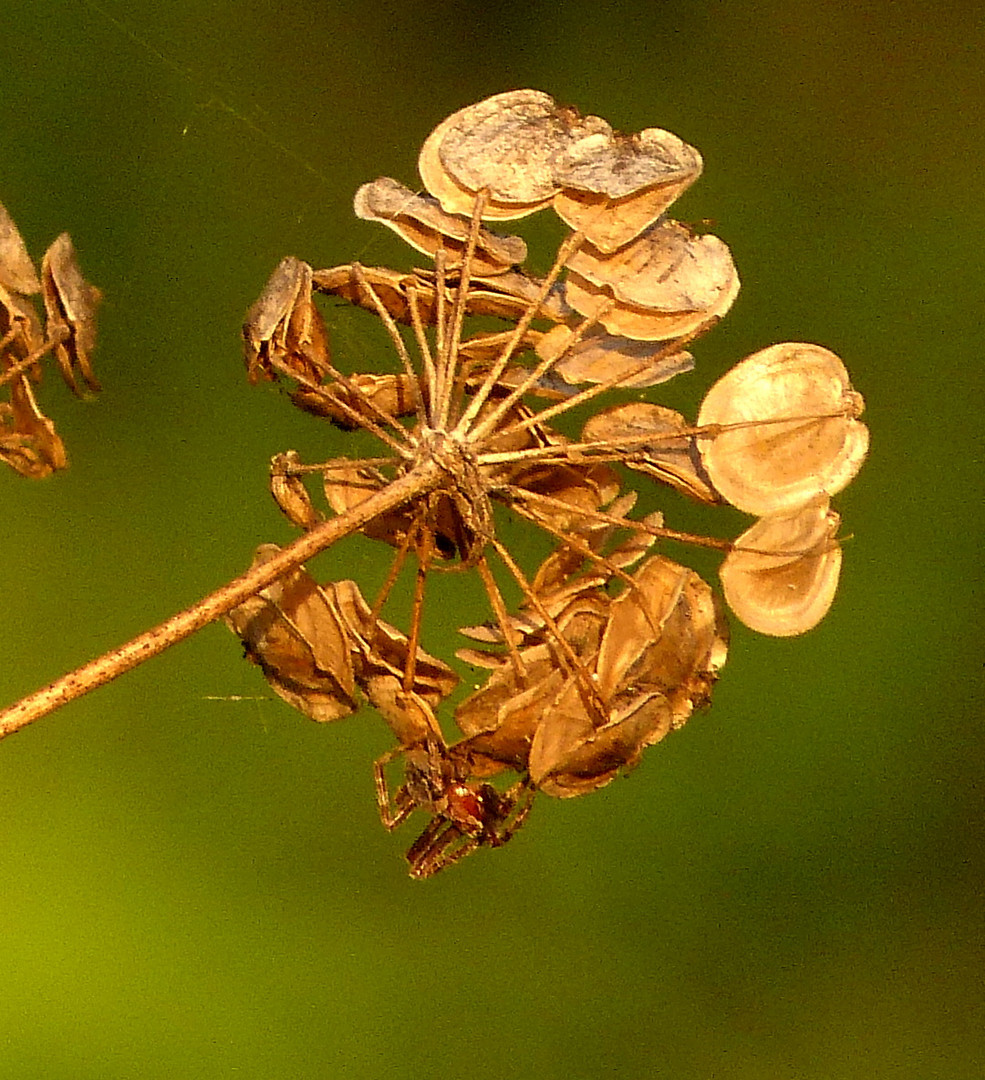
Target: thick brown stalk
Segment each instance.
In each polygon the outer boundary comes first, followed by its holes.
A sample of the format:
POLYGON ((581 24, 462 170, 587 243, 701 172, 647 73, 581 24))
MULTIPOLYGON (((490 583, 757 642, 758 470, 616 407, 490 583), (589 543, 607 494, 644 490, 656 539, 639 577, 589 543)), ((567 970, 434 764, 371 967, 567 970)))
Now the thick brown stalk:
POLYGON ((293 542, 268 562, 253 568, 157 626, 27 696, 0 713, 0 740, 54 710, 116 678, 221 617, 249 597, 342 538, 356 531, 377 515, 384 514, 437 486, 443 474, 436 462, 428 460, 417 464, 410 471, 344 514, 318 525, 293 542))

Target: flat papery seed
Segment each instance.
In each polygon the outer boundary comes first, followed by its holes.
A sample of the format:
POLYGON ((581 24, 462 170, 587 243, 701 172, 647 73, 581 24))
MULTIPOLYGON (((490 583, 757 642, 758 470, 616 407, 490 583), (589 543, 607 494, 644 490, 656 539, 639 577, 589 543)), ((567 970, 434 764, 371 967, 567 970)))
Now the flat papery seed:
POLYGON ((619 382, 621 388, 642 388, 657 385, 693 368, 693 357, 685 351, 667 353, 664 342, 639 341, 607 333, 601 328, 594 328, 572 344, 574 333, 568 326, 559 325, 547 332, 538 342, 535 351, 542 358, 561 356, 551 371, 570 385, 607 382, 626 373, 636 371, 634 375, 619 382))
POLYGON ((607 289, 613 298, 632 307, 666 313, 713 312, 720 316, 722 297, 731 291, 737 275, 728 247, 718 238, 710 234, 696 235, 676 221, 664 220, 650 227, 632 243, 609 255, 587 244, 569 256, 566 267, 594 285, 607 289))
MULTIPOLYGON (((396 180, 382 177, 359 188, 354 199, 354 211, 361 219, 379 222, 390 228, 419 251, 433 257, 439 249, 449 253, 448 268, 455 269, 461 265, 469 238, 470 224, 466 218, 444 212, 436 198, 415 194, 396 180)), ((525 260, 527 252, 525 242, 518 236, 499 236, 485 229, 480 229, 472 266, 475 274, 485 275, 499 273, 525 260)))
MULTIPOLYGON (((260 665, 271 688, 282 698, 309 718, 318 722, 328 722, 350 715, 356 708, 350 641, 331 598, 302 567, 288 573, 228 613, 224 621, 243 642, 251 659, 260 665)), ((253 567, 266 563, 282 550, 276 545, 266 544, 257 549, 253 567)))
POLYGON ((562 187, 605 196, 615 200, 655 187, 689 185, 701 175, 702 160, 698 151, 670 132, 657 128, 650 128, 634 134, 594 130, 578 138, 571 138, 555 162, 554 177, 562 187))
POLYGON ((0 203, 0 285, 12 292, 24 295, 36 294, 40 289, 40 283, 32 261, 20 233, 5 207, 0 203))
MULTIPOLYGON (((518 320, 538 297, 542 286, 542 281, 519 270, 514 269, 492 277, 477 277, 473 279, 467 302, 469 312, 475 314, 487 314, 514 320, 518 320)), ((565 303, 561 286, 556 284, 541 301, 536 316, 559 323, 573 314, 572 309, 565 303)))
POLYGON ((102 296, 98 289, 85 280, 79 267, 73 243, 68 233, 61 233, 49 247, 42 259, 41 274, 41 285, 47 317, 48 336, 62 329, 67 335, 55 347, 54 352, 64 379, 73 392, 80 393, 75 374, 79 374, 88 390, 99 392, 100 385, 92 370, 91 357, 96 341, 96 311, 102 296))
POLYGON ((600 133, 572 143, 556 164, 555 176, 562 189, 554 199, 553 208, 568 225, 585 233, 590 243, 605 253, 612 253, 635 238, 654 222, 701 173, 702 161, 698 151, 670 133, 659 129, 647 129, 635 135, 614 134, 608 141, 600 133))
POLYGON ((572 681, 538 726, 530 753, 530 773, 539 789, 554 797, 567 798, 589 793, 611 782, 620 770, 636 767, 645 747, 658 741, 672 729, 667 700, 659 693, 642 693, 602 727, 594 727, 584 710, 576 684, 572 681))
POLYGON ((739 283, 737 274, 725 283, 715 305, 707 310, 675 312, 666 312, 635 307, 625 303, 614 303, 609 287, 595 285, 570 271, 565 283, 565 300, 576 311, 587 318, 596 318, 609 333, 640 341, 670 341, 678 338, 695 336, 713 325, 726 313, 738 293, 739 283))
POLYGON ((707 503, 719 502, 720 498, 706 476, 692 435, 680 434, 690 426, 684 416, 673 410, 648 402, 634 402, 609 407, 591 417, 583 427, 582 442, 610 443, 621 452, 621 463, 630 468, 654 477, 692 497, 707 503))
POLYGON ((745 625, 763 634, 782 637, 802 634, 817 625, 830 608, 837 589, 842 557, 840 546, 835 538, 840 522, 839 516, 829 509, 827 498, 813 500, 787 512, 762 518, 735 540, 735 549, 727 555, 720 569, 720 576, 727 605, 745 625))
MULTIPOLYGON (((412 286, 417 288, 420 314, 425 323, 433 322, 435 292, 433 284, 423 281, 417 274, 377 267, 360 267, 366 282, 373 290, 391 316, 398 321, 408 325, 411 321, 408 291, 412 286)), ((318 292, 338 296, 373 313, 377 310, 370 293, 357 278, 353 264, 344 265, 313 271, 312 286, 318 292)))
POLYGON ((328 383, 321 391, 301 389, 291 393, 292 401, 301 408, 316 415, 327 416, 338 426, 347 430, 354 430, 362 425, 359 418, 377 420, 380 412, 394 418, 412 415, 417 411, 419 399, 417 385, 406 373, 392 374, 359 374, 349 376, 348 387, 338 383, 328 383), (344 402, 350 407, 347 411, 339 402, 344 402), (366 404, 375 405, 376 412, 366 404))
POLYGON ((257 351, 261 344, 270 340, 280 325, 287 319, 306 280, 310 280, 311 268, 292 255, 283 258, 268 279, 259 297, 248 310, 243 327, 243 336, 257 351))
POLYGON ((422 148, 419 164, 425 186, 440 199, 440 193, 432 190, 427 172, 435 164, 459 186, 474 193, 486 188, 490 198, 504 210, 515 206, 517 217, 550 200, 558 189, 553 177, 552 161, 559 149, 563 131, 553 99, 549 95, 533 90, 517 90, 496 95, 460 110, 442 122, 428 138, 422 148))
POLYGON ((703 463, 716 489, 734 506, 760 516, 791 509, 818 496, 836 494, 853 479, 866 457, 869 438, 867 426, 856 419, 865 405, 860 395, 852 389, 846 367, 833 352, 813 344, 784 343, 756 352, 736 365, 711 387, 698 414, 698 425, 745 425, 711 434, 699 441, 703 463))

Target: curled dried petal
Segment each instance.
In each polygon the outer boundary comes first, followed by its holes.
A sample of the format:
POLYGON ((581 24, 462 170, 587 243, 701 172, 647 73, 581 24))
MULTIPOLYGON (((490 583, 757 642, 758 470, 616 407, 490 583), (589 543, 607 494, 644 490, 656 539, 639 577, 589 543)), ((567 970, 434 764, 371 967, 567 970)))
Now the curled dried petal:
MULTIPOLYGON (((352 645, 333 600, 302 567, 282 577, 231 611, 225 618, 226 623, 243 642, 249 658, 259 665, 274 692, 309 718, 319 722, 329 722, 351 714, 356 708, 354 675, 351 657, 352 645)), ((253 567, 266 563, 282 549, 269 543, 257 549, 253 567)))
POLYGON ((277 378, 277 363, 284 365, 308 381, 319 381, 328 371, 330 357, 327 332, 323 319, 312 299, 312 268, 306 263, 288 255, 283 259, 268 280, 259 298, 249 309, 242 329, 248 375, 251 382, 277 378))
POLYGON ((35 479, 44 478, 53 472, 67 467, 68 461, 66 450, 53 422, 41 412, 26 375, 19 375, 11 384, 10 403, 0 402, 0 459, 24 476, 35 479))
POLYGON ((270 474, 270 487, 271 493, 281 510, 292 524, 304 529, 311 529, 322 520, 322 515, 313 506, 310 495, 300 477, 294 469, 301 462, 296 451, 291 450, 274 456, 271 461, 270 474))

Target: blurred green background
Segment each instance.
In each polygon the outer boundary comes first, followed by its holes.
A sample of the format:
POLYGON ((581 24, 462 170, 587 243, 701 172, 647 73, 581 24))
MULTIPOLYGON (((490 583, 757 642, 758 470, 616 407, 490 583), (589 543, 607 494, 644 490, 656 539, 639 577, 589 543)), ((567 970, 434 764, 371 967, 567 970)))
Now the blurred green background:
MULTIPOLYGON (((690 409, 714 378, 748 352, 780 340, 818 341, 842 354, 867 402, 874 449, 861 477, 838 501, 849 534, 841 592, 827 621, 803 639, 771 641, 738 628, 713 709, 648 754, 640 770, 591 797, 541 801, 518 839, 421 885, 407 879, 401 854, 415 832, 384 833, 373 803, 370 762, 390 744, 386 728, 369 713, 326 728, 307 723, 273 697, 225 628, 217 627, 0 745, 0 1078, 655 1077, 679 1080, 973 1079, 983 1075, 982 550, 983 26, 980 5, 814 0, 720 3, 446 5, 48 0, 10 5, 0 46, 0 195, 37 256, 61 229, 71 230, 88 276, 106 292, 97 368, 106 390, 97 403, 78 404, 49 376, 42 393, 74 459, 68 474, 38 484, 0 473, 0 700, 7 702, 167 616, 243 569, 256 543, 291 537, 265 490, 269 455, 293 447, 311 460, 341 452, 346 439, 242 376, 238 324, 278 259, 291 252, 321 267, 350 260, 407 266, 413 259, 390 234, 351 215, 354 188, 381 173, 415 185, 416 148, 449 112, 499 90, 531 85, 628 130, 664 126, 702 150, 706 174, 674 209, 684 219, 708 218, 733 250, 744 288, 728 319, 696 348, 698 368, 663 398, 690 409)), ((328 312, 339 364, 357 369, 390 363, 367 324, 334 307, 328 312)), ((317 561, 320 576, 379 577, 379 550, 358 541, 317 561)), ((724 529, 679 501, 667 506, 676 526, 724 529)))

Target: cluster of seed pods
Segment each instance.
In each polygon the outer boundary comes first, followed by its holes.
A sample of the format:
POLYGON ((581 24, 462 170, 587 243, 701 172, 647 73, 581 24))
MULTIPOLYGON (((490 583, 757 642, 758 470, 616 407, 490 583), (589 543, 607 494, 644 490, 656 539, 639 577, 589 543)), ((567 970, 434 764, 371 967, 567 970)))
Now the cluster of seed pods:
POLYGON ((67 452, 53 422, 40 409, 35 391, 42 372, 41 359, 53 353, 64 380, 74 393, 97 392, 100 388, 92 370, 91 356, 95 343, 95 316, 100 294, 81 274, 71 239, 66 232, 57 237, 44 253, 39 275, 17 228, 4 207, 0 204, 0 460, 25 477, 41 478, 68 466, 67 452), (32 298, 40 292, 45 310, 44 326, 32 298))
POLYGON ((382 443, 381 457, 304 464, 290 451, 272 461, 271 491, 293 524, 308 530, 330 515, 358 515, 360 530, 394 549, 384 589, 370 604, 351 580, 318 584, 302 568, 232 612, 228 621, 277 693, 313 720, 337 720, 366 700, 383 715, 398 743, 375 770, 381 817, 392 829, 417 808, 430 812, 430 823, 408 854, 413 876, 427 877, 477 848, 503 844, 525 819, 536 792, 565 798, 595 791, 707 703, 727 652, 727 625, 718 595, 696 573, 654 549, 662 540, 691 541, 722 550, 721 580, 726 603, 745 624, 768 635, 797 635, 815 626, 832 604, 839 572, 838 518, 828 503, 857 473, 868 449, 861 400, 838 357, 817 345, 780 343, 744 359, 710 388, 694 421, 650 399, 650 389, 695 367, 689 345, 727 313, 740 284, 726 244, 667 217, 671 202, 701 174, 701 157, 692 147, 659 128, 625 136, 535 90, 503 93, 456 112, 431 132, 418 157, 425 194, 383 177, 358 189, 356 215, 386 225, 432 261, 432 267, 405 271, 351 264, 318 270, 295 258, 284 259, 247 317, 244 333, 250 379, 287 379, 296 405, 343 428, 368 430, 382 443), (420 646, 428 574, 438 566, 476 573, 489 600, 489 623, 462 629, 478 645, 458 651, 486 680, 453 709, 458 736, 446 737, 437 714, 459 679, 452 667, 420 646), (352 373, 334 364, 316 293, 342 298, 373 313, 386 327, 397 355, 391 370, 352 373), (659 513, 634 519, 634 479, 659 482, 705 504, 728 503, 758 519, 735 541, 670 528, 659 513), (524 239, 496 234, 485 225, 549 209, 571 228, 545 277, 528 272, 524 239), (551 536, 555 548, 537 569, 524 568, 500 535, 499 506, 551 536), (382 619, 382 612, 408 557, 415 565, 411 622, 405 634, 382 619), (510 612, 500 585, 505 576, 518 587, 523 602, 510 612), (399 758, 405 776, 391 799, 385 769, 399 758), (592 403, 591 415, 574 434, 564 414, 592 403), (311 494, 311 479, 320 475, 324 510, 311 494))

